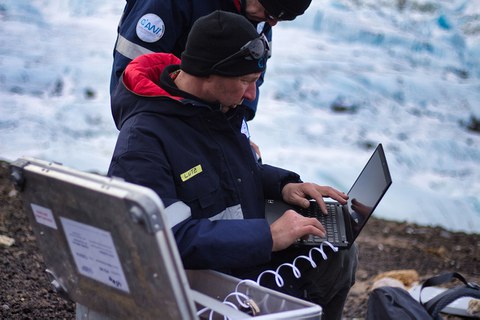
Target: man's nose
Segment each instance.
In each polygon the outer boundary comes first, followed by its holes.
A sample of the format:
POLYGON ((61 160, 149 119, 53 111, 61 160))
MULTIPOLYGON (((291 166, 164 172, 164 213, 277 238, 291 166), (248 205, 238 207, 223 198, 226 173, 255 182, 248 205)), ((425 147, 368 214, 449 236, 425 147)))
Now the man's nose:
POLYGON ((251 101, 255 100, 257 91, 256 82, 254 82, 250 84, 244 94, 243 98, 248 100, 251 101))

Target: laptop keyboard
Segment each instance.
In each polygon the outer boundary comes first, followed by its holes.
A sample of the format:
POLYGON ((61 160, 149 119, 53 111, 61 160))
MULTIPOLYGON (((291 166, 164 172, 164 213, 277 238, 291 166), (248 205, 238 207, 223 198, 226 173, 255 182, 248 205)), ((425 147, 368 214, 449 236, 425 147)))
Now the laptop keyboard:
POLYGON ((324 215, 317 203, 311 200, 309 208, 305 209, 300 209, 301 214, 307 217, 316 217, 322 224, 325 228, 326 232, 326 238, 322 238, 317 236, 311 236, 308 241, 312 241, 316 243, 320 243, 326 240, 332 243, 336 243, 340 242, 340 234, 338 230, 337 216, 336 212, 337 208, 337 205, 332 203, 326 203, 327 207, 328 214, 324 215))

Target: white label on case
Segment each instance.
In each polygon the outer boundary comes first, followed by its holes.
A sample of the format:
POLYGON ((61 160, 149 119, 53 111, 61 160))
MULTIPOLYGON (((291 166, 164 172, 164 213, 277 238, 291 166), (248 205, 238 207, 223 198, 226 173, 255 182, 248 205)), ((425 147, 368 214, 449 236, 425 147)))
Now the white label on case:
POLYGON ((52 211, 48 208, 43 207, 36 204, 30 203, 36 222, 52 228, 54 229, 58 229, 53 215, 52 211))
POLYGON ((83 275, 120 290, 129 293, 129 288, 116 250, 110 232, 63 217, 60 218, 66 237, 78 271, 83 275))

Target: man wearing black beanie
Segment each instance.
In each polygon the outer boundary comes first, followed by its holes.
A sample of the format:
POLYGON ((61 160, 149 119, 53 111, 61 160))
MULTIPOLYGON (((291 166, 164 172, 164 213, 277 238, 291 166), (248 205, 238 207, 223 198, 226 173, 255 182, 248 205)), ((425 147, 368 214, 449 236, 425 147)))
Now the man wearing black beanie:
POLYGON ((269 55, 269 44, 267 40, 262 34, 260 37, 251 24, 245 23, 246 19, 239 15, 223 13, 225 14, 218 14, 217 19, 203 19, 201 23, 195 24, 189 35, 185 49, 181 55, 181 69, 190 74, 196 76, 207 76, 211 74, 215 74, 229 77, 264 71, 266 66, 266 60, 269 55), (258 43, 261 54, 265 54, 259 60, 253 59, 246 59, 240 56, 226 60, 225 57, 230 57, 240 47, 253 39, 260 39, 258 43), (212 38, 216 42, 213 49, 212 38), (217 63, 225 59, 224 63, 217 63), (266 51, 262 51, 262 45, 266 51))
MULTIPOLYGON (((222 11, 216 11, 197 20, 193 26, 180 60, 172 54, 158 53, 143 55, 135 59, 127 66, 112 97, 112 105, 124 111, 114 119, 120 131, 108 174, 150 188, 158 194, 166 208, 169 221, 175 221, 172 230, 185 269, 212 269, 242 278, 256 279, 264 270, 274 270, 284 263, 292 263, 297 256, 308 254, 309 248, 292 246, 298 239, 310 235, 325 238, 325 227, 315 218, 307 218, 292 210, 285 211, 281 217, 270 225, 265 218, 265 199, 279 200, 306 208, 311 205, 309 199, 314 199, 322 210, 327 212, 323 197, 329 197, 344 205, 348 198, 346 194, 331 187, 302 182, 299 175, 291 171, 257 162, 253 155, 243 126, 246 109, 243 100, 254 100, 256 96, 256 82, 265 69, 265 62, 270 50, 268 42, 247 19, 240 15, 222 11)), ((277 286, 273 278, 262 280, 260 284, 321 305, 324 313, 321 319, 340 319, 347 295, 354 282, 357 259, 357 248, 353 245, 351 249, 325 252, 329 258, 325 261, 318 255, 314 257, 316 265, 297 264, 301 277, 297 279, 292 273, 282 275, 287 281, 284 287, 277 286)))

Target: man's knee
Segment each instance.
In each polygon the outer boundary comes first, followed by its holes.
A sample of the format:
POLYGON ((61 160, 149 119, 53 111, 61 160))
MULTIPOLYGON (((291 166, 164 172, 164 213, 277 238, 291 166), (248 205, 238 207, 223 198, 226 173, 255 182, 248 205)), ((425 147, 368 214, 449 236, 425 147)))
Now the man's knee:
POLYGON ((348 283, 351 288, 355 282, 355 278, 358 262, 358 248, 356 244, 353 244, 349 250, 345 250, 344 255, 344 266, 343 266, 346 285, 348 283))
POLYGON ((355 244, 349 249, 330 253, 326 261, 322 261, 317 268, 311 270, 307 276, 309 279, 310 284, 307 291, 311 300, 315 302, 320 300, 323 301, 330 301, 337 293, 348 292, 355 282, 355 276, 358 260, 358 249, 355 244))

